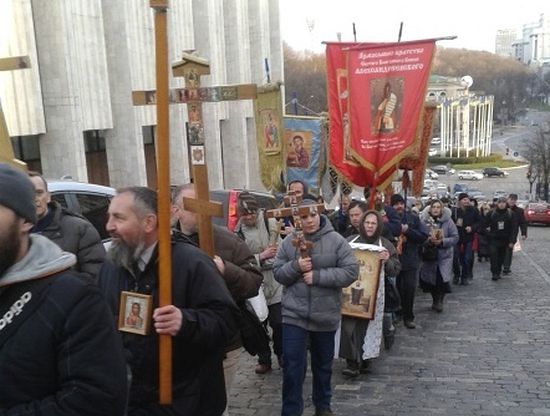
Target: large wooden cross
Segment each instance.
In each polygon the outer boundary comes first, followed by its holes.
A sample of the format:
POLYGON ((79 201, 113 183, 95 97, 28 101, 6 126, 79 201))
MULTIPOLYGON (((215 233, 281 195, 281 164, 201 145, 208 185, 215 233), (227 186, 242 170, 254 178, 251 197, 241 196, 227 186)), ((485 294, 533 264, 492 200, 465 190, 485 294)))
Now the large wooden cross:
MULTIPOLYGON (((15 158, 12 145, 0 100, 0 162, 10 164, 20 169, 26 169, 26 164, 23 162, 15 158)), ((30 68, 30 61, 28 56, 18 56, 16 57, 0 58, 0 71, 7 71, 30 68)))
MULTIPOLYGON (((246 99, 255 99, 257 95, 256 84, 248 84, 205 87, 200 87, 200 76, 210 74, 210 66, 208 61, 191 53, 183 52, 181 60, 172 64, 173 77, 183 77, 185 81, 185 88, 171 89, 169 95, 171 103, 187 103, 189 129, 188 148, 191 158, 192 176, 195 187, 195 198, 183 198, 184 209, 199 214, 199 238, 200 248, 212 257, 215 255, 211 216, 223 216, 223 204, 210 201, 206 158, 204 128, 202 117, 202 103, 239 100, 246 99)), ((151 89, 146 91, 133 91, 133 105, 154 105, 157 100, 157 92, 151 89)))

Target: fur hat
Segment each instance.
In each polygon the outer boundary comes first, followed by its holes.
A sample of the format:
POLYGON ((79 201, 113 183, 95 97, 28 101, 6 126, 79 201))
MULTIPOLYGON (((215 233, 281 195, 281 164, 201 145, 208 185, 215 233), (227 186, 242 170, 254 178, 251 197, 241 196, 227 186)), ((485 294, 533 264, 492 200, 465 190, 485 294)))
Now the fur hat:
POLYGON ((503 196, 502 196, 498 198, 496 202, 499 203, 503 202, 505 203, 507 202, 507 198, 503 196))
POLYGON ((469 198, 468 194, 463 192, 459 194, 458 197, 458 201, 459 201, 465 198, 469 198))
POLYGON ((257 212, 259 207, 256 199, 253 195, 248 192, 244 191, 238 195, 238 209, 241 214, 253 214, 257 212))
POLYGON ((393 206, 398 203, 401 202, 405 204, 405 201, 402 195, 398 194, 393 194, 390 199, 390 205, 393 206))
POLYGON ((37 220, 36 213, 36 209, 34 201, 35 197, 35 190, 32 183, 26 174, 6 164, 0 164, 0 205, 9 208, 18 216, 34 224, 37 220))

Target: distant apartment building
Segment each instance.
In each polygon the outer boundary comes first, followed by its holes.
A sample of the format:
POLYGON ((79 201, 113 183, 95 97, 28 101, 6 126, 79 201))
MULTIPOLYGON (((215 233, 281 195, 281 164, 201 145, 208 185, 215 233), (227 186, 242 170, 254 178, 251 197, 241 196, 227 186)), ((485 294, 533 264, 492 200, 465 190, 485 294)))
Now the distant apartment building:
POLYGON ((495 54, 505 57, 515 57, 516 53, 514 45, 518 38, 518 34, 517 30, 513 29, 502 29, 497 31, 495 41, 495 54))
POLYGON ((550 65, 550 12, 540 14, 539 19, 533 22, 523 24, 521 34, 512 41, 510 46, 511 50, 510 55, 508 55, 506 44, 512 31, 507 29, 497 31, 495 45, 495 53, 502 56, 513 56, 516 60, 528 65, 536 67, 541 67, 550 65))

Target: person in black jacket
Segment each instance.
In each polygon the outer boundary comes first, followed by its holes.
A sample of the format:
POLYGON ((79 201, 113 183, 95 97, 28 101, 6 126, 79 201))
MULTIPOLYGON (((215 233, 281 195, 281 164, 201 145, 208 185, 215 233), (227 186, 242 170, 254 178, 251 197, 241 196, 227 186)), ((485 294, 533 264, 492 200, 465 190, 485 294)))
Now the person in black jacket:
POLYGON ((494 209, 487 213, 485 219, 488 230, 488 237, 490 253, 492 280, 499 280, 501 277, 502 268, 506 251, 509 248, 513 248, 517 238, 518 230, 517 220, 511 209, 507 208, 507 199, 501 196, 497 201, 494 209))
POLYGON ((401 220, 401 234, 398 239, 397 250, 401 266, 401 270, 397 277, 397 286, 400 294, 403 319, 405 327, 412 329, 416 327, 414 320, 414 301, 416 289, 418 285, 418 272, 420 265, 419 250, 421 246, 427 239, 429 235, 429 230, 425 224, 421 222, 418 216, 412 212, 406 209, 404 198, 399 194, 394 194, 391 198, 391 206, 394 208, 401 220))
POLYGON ((78 259, 74 269, 83 276, 96 282, 97 275, 105 258, 105 250, 98 232, 87 219, 62 207, 56 202, 51 200, 46 180, 37 172, 29 172, 29 177, 35 188, 35 202, 38 221, 30 233, 39 233, 53 241, 63 250, 75 254, 78 259))
MULTIPOLYGON (((146 187, 131 187, 119 190, 110 203, 106 228, 113 240, 107 259, 100 272, 98 283, 110 306, 116 323, 120 308, 119 302, 121 291, 135 292, 153 296, 152 332, 146 335, 122 333, 123 341, 132 375, 129 403, 128 416, 183 415, 220 416, 226 407, 226 398, 222 363, 226 344, 236 333, 235 317, 239 312, 227 288, 214 263, 206 254, 192 244, 174 237, 171 248, 172 286, 173 303, 159 307, 158 292, 158 249, 157 194, 146 187), (158 335, 168 335, 172 337, 173 347, 172 369, 173 401, 171 405, 159 405, 158 364, 158 335)), ((150 316, 143 319, 151 320, 150 316)))
POLYGON ((455 270, 454 283, 459 283, 463 285, 468 285, 473 278, 473 264, 474 256, 473 247, 474 237, 479 228, 481 220, 478 210, 472 206, 467 193, 460 193, 458 197, 458 207, 452 211, 452 218, 457 228, 459 236, 459 240, 455 249, 455 256, 458 256, 458 269, 455 270))
POLYGON ((74 254, 64 252, 54 243, 41 235, 28 235, 36 219, 33 186, 26 174, 2 164, 0 168, 0 402, 0 415, 123 416, 127 397, 127 379, 122 347, 108 308, 98 288, 85 280, 77 278, 71 268, 77 262, 74 254))
MULTIPOLYGON (((508 198, 508 206, 511 210, 515 217, 518 224, 518 227, 521 234, 521 238, 523 241, 527 239, 527 221, 526 221, 523 208, 516 205, 518 197, 518 195, 511 193, 508 198)), ((507 275, 511 273, 511 268, 513 252, 513 247, 511 248, 509 247, 506 251, 504 259, 502 275, 507 275)))
MULTIPOLYGON (((256 265, 256 260, 246 243, 226 228, 213 224, 214 245, 215 255, 213 259, 229 290, 235 302, 240 303, 257 295, 263 280, 263 276, 260 270, 256 265)), ((184 208, 183 198, 197 198, 193 184, 184 184, 173 190, 172 209, 173 218, 177 220, 175 227, 179 231, 195 245, 200 246, 198 230, 199 222, 198 215, 184 208)), ((229 342, 226 348, 226 356, 223 363, 226 394, 228 394, 237 372, 239 359, 242 349, 242 342, 238 333, 229 342)))

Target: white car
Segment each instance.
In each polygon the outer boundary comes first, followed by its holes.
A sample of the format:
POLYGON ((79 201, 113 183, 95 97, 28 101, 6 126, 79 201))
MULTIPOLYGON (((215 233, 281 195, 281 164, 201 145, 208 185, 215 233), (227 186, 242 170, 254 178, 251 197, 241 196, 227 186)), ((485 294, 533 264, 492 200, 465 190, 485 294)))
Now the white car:
POLYGON ((483 174, 470 170, 462 170, 457 172, 457 175, 460 180, 480 180, 484 178, 483 174))
POLYGON ((429 177, 431 179, 438 179, 439 177, 439 175, 437 173, 430 169, 426 169, 425 172, 425 177, 429 177))

